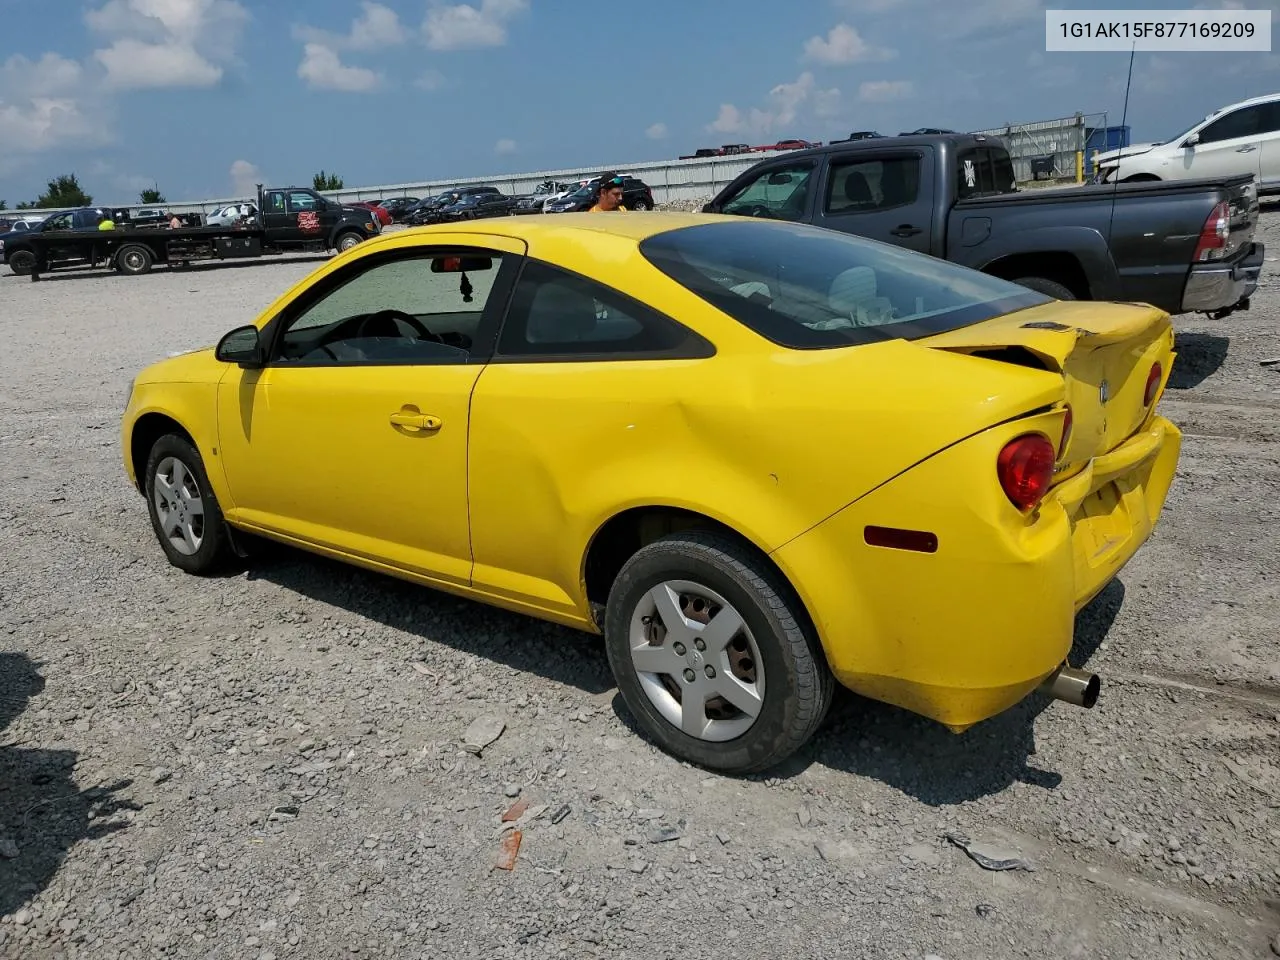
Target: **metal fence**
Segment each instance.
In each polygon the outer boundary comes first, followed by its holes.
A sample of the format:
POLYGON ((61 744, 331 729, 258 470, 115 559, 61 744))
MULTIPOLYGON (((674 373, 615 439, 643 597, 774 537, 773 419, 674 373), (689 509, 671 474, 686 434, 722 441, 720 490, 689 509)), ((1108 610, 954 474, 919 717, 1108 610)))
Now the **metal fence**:
MULTIPOLYGON (((632 175, 651 185, 657 203, 710 198, 739 174, 772 154, 753 153, 732 156, 577 167, 497 176, 431 180, 362 187, 324 192, 325 196, 343 202, 407 196, 428 197, 456 187, 471 185, 491 185, 508 194, 528 193, 544 181, 570 182, 594 176, 605 170, 632 175)), ((1077 114, 1072 117, 1038 122, 1009 124, 1002 127, 972 132, 1001 138, 1010 150, 1018 181, 1078 179, 1083 168, 1085 146, 1089 130, 1105 126, 1105 114, 1077 114)), ((102 205, 118 208, 162 208, 171 212, 208 214, 223 206, 250 199, 241 195, 221 198, 151 205, 131 204, 102 205)), ((58 210, 22 211, 50 216, 58 210)))
POLYGON ((1014 167, 1016 179, 1021 183, 1043 180, 1080 180, 1083 175, 1086 144, 1091 130, 1106 127, 1107 114, 1086 114, 1078 113, 1071 117, 1027 123, 1011 123, 1001 127, 971 132, 1002 139, 1009 151, 1014 167))

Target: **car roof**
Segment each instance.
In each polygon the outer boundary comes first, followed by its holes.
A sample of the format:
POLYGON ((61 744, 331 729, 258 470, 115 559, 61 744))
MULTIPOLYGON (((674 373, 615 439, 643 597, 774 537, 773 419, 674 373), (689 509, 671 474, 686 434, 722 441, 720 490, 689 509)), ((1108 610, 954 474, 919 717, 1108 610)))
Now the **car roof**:
POLYGON ((360 247, 367 250, 382 244, 396 245, 398 240, 411 237, 429 238, 433 233, 468 234, 481 238, 485 236, 500 236, 532 242, 576 234, 606 234, 629 239, 638 243, 652 236, 681 228, 723 221, 740 223, 749 222, 745 217, 664 211, 660 212, 631 212, 615 216, 599 213, 567 213, 545 218, 533 217, 501 217, 464 224, 450 224, 432 225, 387 233, 364 242, 360 247))

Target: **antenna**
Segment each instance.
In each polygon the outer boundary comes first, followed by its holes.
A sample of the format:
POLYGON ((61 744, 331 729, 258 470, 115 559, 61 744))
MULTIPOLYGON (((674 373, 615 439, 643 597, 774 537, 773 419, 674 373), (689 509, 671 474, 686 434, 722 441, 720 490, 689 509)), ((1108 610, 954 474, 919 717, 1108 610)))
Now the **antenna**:
MULTIPOLYGON (((1117 157, 1116 170, 1116 178, 1113 183, 1113 187, 1107 234, 1107 243, 1109 250, 1111 246, 1115 207, 1120 179, 1119 170, 1123 152, 1122 146, 1117 157)), ((1136 41, 1131 49, 1125 93, 1121 127, 1122 135, 1127 123, 1127 113, 1132 77, 1134 58, 1136 51, 1136 41)))

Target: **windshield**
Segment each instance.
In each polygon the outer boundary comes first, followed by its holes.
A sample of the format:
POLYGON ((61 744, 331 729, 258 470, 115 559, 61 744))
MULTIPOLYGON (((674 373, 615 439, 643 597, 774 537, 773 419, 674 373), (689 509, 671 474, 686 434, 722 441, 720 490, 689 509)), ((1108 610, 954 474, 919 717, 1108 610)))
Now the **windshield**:
POLYGON ((1177 134, 1158 142, 1161 143, 1175 143, 1190 133, 1191 131, 1207 121, 1213 114, 1207 116, 1198 120, 1177 134))
POLYGON ((919 253, 830 230, 775 221, 745 220, 681 228, 655 235, 640 243, 640 252, 659 270, 757 333, 780 345, 797 349, 835 347, 888 339, 915 339, 958 328, 1032 306, 1052 302, 1049 297, 1010 282, 919 253))

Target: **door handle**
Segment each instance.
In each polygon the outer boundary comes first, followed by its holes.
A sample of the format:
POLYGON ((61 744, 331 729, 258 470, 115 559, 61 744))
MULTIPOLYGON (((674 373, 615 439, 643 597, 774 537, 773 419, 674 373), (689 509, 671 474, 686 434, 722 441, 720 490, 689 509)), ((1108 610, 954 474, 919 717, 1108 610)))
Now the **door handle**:
POLYGON ((901 237, 908 237, 916 235, 922 232, 922 228, 916 228, 912 225, 908 224, 903 224, 890 231, 891 235, 901 237))
POLYGON ((413 413, 405 411, 400 411, 390 415, 389 420, 392 425, 412 430, 425 431, 431 431, 438 430, 442 424, 440 418, 419 413, 413 413))
POLYGON ((1252 152, 1257 149, 1256 145, 1247 145, 1239 148, 1234 152, 1243 153, 1252 152))

